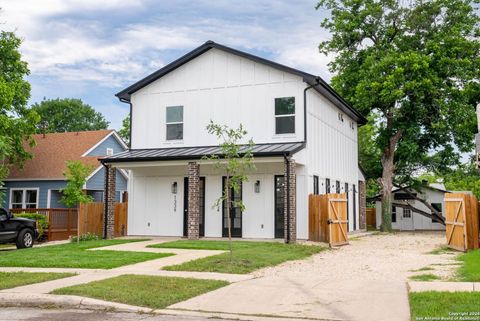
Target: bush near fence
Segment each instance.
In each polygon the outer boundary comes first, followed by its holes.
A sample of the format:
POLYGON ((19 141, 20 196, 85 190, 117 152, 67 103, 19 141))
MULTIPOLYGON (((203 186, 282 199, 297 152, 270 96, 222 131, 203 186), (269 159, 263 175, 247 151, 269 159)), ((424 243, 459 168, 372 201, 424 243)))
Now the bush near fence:
POLYGON ((45 230, 47 230, 49 225, 48 222, 47 216, 43 214, 37 213, 27 213, 23 212, 18 214, 14 214, 16 218, 17 217, 25 218, 35 220, 37 223, 37 227, 39 234, 37 240, 42 240, 46 239, 45 230))

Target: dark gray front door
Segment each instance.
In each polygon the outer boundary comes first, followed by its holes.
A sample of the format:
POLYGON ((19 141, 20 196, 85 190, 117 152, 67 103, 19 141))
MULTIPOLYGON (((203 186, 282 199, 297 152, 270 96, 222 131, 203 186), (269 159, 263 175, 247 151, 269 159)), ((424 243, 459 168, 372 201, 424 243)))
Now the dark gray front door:
MULTIPOLYGON (((241 208, 233 204, 234 201, 242 201, 242 186, 240 186, 240 189, 236 194, 232 188, 230 194, 231 203, 230 210, 230 215, 231 233, 232 237, 242 237, 242 215, 241 208)), ((228 237, 228 218, 226 209, 227 207, 225 200, 222 205, 222 237, 228 237)), ((222 193, 225 188, 226 181, 226 177, 222 177, 222 193)))
POLYGON ((285 192, 285 180, 283 175, 276 175, 274 179, 275 189, 274 196, 275 216, 274 220, 275 224, 274 229, 275 229, 274 234, 275 238, 284 238, 285 228, 285 216, 284 214, 285 200, 284 196, 285 192))

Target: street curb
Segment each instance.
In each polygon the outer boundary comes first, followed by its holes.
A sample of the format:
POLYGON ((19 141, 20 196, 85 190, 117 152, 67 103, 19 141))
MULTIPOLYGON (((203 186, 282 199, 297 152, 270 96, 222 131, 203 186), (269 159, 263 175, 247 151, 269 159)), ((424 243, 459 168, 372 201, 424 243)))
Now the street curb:
POLYGON ((230 313, 171 309, 167 308, 163 309, 151 309, 119 303, 71 295, 35 294, 5 292, 0 294, 0 307, 23 307, 53 309, 77 309, 99 311, 133 313, 155 314, 162 315, 171 315, 225 319, 233 320, 254 321, 271 321, 275 320, 294 321, 333 321, 325 319, 299 318, 284 316, 274 316, 250 315, 230 313))
POLYGON ((71 295, 34 294, 5 292, 0 294, 0 307, 36 307, 43 308, 47 307, 54 308, 76 308, 92 310, 114 310, 120 312, 153 313, 152 309, 133 306, 130 305, 94 299, 71 295))

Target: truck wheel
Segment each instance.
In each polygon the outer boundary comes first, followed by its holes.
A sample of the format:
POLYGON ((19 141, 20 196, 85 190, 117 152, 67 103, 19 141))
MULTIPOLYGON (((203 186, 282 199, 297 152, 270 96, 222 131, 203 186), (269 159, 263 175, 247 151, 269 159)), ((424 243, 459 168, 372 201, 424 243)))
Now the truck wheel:
POLYGON ((16 243, 17 249, 24 248, 30 248, 33 246, 34 238, 33 233, 31 230, 27 229, 23 229, 18 235, 16 243))

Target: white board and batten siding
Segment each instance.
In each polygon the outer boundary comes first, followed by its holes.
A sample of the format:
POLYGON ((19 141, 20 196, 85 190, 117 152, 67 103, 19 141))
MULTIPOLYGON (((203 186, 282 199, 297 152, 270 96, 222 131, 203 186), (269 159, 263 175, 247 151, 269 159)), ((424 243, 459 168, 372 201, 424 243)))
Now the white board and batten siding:
MULTIPOLYGON (((210 120, 233 127, 243 124, 248 132, 245 142, 252 137, 256 144, 263 143, 299 142, 304 140, 303 92, 307 85, 300 77, 236 55, 213 48, 132 94, 132 149, 204 146, 218 145, 217 138, 206 131, 206 127, 210 120), (275 98, 295 96, 295 134, 275 135, 275 98), (183 141, 166 141, 166 106, 183 106, 183 141)), ((320 176, 320 193, 328 177, 333 185, 338 180, 343 188, 347 182, 351 188, 355 183, 358 192, 357 126, 350 127, 351 119, 343 113, 343 122, 338 119, 339 109, 311 88, 308 92, 308 111, 307 115, 308 143, 306 148, 293 156, 297 163, 297 238, 308 239, 308 194, 313 192, 313 175, 320 176)), ((183 177, 187 175, 185 166, 176 170, 170 167, 167 174, 160 168, 149 170, 133 169, 129 189, 131 201, 129 211, 136 215, 129 215, 129 235, 183 235, 183 177), (169 189, 174 180, 179 185, 176 197, 169 189), (146 231, 145 222, 151 223, 146 231), (145 212, 146 220, 140 218, 145 212), (153 211, 158 205, 158 212, 153 211)), ((283 163, 281 159, 257 170, 244 185, 243 194, 246 210, 243 214, 242 237, 258 238, 272 238, 274 234, 274 175, 283 175, 283 163), (253 183, 257 180, 261 180, 261 193, 254 193, 253 183)), ((221 177, 209 172, 208 167, 201 165, 201 176, 206 176, 205 236, 221 237, 222 210, 211 209, 211 205, 221 192, 221 177)), ((353 196, 350 192, 350 213, 353 211, 353 196)), ((357 219, 359 202, 357 198, 357 219)))
POLYGON ((305 85, 302 78, 238 56, 215 49, 211 49, 193 60, 183 65, 147 86, 132 94, 132 148, 156 148, 177 146, 202 146, 218 144, 216 137, 207 133, 206 127, 210 120, 220 124, 226 124, 233 127, 243 124, 248 132, 246 142, 251 136, 256 143, 303 141, 303 89, 305 85), (274 108, 274 99, 280 97, 291 97, 295 97, 296 109, 296 117, 295 121, 296 135, 275 135, 274 108), (180 141, 165 141, 166 121, 165 106, 184 106, 184 139, 180 141))

